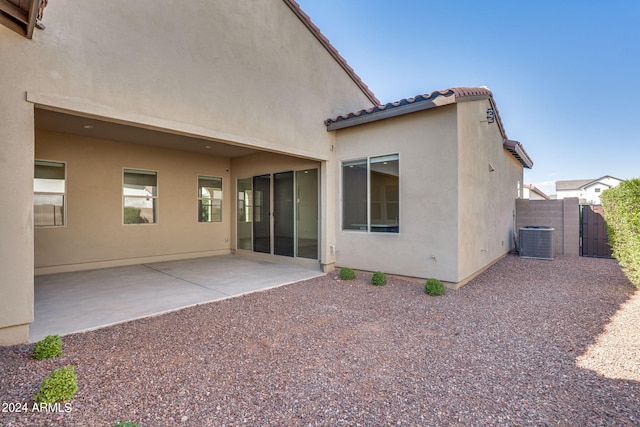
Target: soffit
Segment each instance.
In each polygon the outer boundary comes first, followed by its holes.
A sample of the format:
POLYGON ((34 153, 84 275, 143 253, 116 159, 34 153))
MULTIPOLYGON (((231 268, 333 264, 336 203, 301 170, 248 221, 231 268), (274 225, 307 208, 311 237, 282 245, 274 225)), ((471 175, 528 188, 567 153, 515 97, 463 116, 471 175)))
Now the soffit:
POLYGON ((42 10, 46 6, 47 0, 0 0, 0 24, 5 26, 31 40, 37 19, 42 16, 42 10))
POLYGON ((171 133, 163 131, 116 123, 37 108, 35 108, 35 128, 41 130, 64 133, 86 137, 118 141, 184 151, 229 158, 235 158, 255 153, 259 150, 234 145, 213 140, 171 133))

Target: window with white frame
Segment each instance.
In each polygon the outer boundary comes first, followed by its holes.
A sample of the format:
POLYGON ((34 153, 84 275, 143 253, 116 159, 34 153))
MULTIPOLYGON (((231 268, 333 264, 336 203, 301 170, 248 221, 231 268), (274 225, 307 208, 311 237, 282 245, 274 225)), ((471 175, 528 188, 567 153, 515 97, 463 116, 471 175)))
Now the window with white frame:
POLYGON ((65 216, 66 170, 65 163, 59 162, 44 161, 36 160, 34 168, 34 226, 38 227, 59 226, 65 225, 65 216))
POLYGON ((399 178, 399 154, 394 154, 350 161, 342 163, 342 229, 387 233, 398 233, 400 217, 399 178))
POLYGON ((157 171, 152 171, 128 169, 124 169, 123 186, 123 220, 124 224, 151 224, 157 222, 157 200, 158 196, 157 175, 157 171))
POLYGON ((198 222, 222 222, 222 178, 216 177, 198 176, 198 222))

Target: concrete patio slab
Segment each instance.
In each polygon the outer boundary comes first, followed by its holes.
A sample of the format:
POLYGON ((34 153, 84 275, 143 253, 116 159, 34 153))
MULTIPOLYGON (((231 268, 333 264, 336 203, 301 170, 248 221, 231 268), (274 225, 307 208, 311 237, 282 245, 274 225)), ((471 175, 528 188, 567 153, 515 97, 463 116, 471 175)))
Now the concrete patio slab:
POLYGON ((304 280, 322 275, 321 271, 288 264, 249 259, 234 255, 221 256, 118 267, 105 269, 35 276, 35 320, 30 327, 30 341, 34 342, 53 334, 63 335, 100 328, 110 325, 248 293, 304 280))

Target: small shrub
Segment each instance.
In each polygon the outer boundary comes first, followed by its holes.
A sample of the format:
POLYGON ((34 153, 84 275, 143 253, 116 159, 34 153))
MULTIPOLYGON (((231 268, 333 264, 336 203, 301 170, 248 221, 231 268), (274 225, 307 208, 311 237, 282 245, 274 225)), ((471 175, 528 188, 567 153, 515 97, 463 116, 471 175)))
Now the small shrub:
POLYGON ((116 424, 111 427, 138 427, 138 425, 134 423, 126 421, 127 422, 119 422, 116 424))
POLYGON ((40 360, 57 357, 62 355, 62 343, 61 339, 59 335, 49 335, 40 341, 35 345, 31 355, 34 359, 40 360))
POLYGON ((371 281, 372 284, 378 286, 382 286, 386 284, 387 280, 385 274, 379 271, 373 273, 373 275, 371 281))
POLYGON ((40 403, 54 403, 67 401, 73 398, 77 390, 77 379, 74 368, 73 366, 67 366, 54 371, 48 376, 44 380, 37 394, 33 396, 33 401, 40 403))
POLYGON ((344 280, 354 280, 356 276, 354 271, 352 269, 348 268, 342 268, 339 273, 339 279, 344 280))
POLYGON ((435 296, 444 295, 445 293, 445 288, 442 282, 435 278, 431 278, 426 281, 425 288, 425 293, 429 295, 435 296))

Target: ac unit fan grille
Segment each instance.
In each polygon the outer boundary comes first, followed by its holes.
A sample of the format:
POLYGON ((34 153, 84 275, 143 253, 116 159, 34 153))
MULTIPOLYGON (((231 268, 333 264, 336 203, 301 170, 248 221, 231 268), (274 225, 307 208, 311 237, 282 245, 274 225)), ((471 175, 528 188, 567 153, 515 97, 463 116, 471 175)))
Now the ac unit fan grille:
POLYGON ((526 227, 521 227, 519 231, 519 239, 520 245, 519 252, 520 256, 524 257, 546 259, 554 259, 554 244, 553 235, 554 229, 549 227, 531 226, 526 227))

